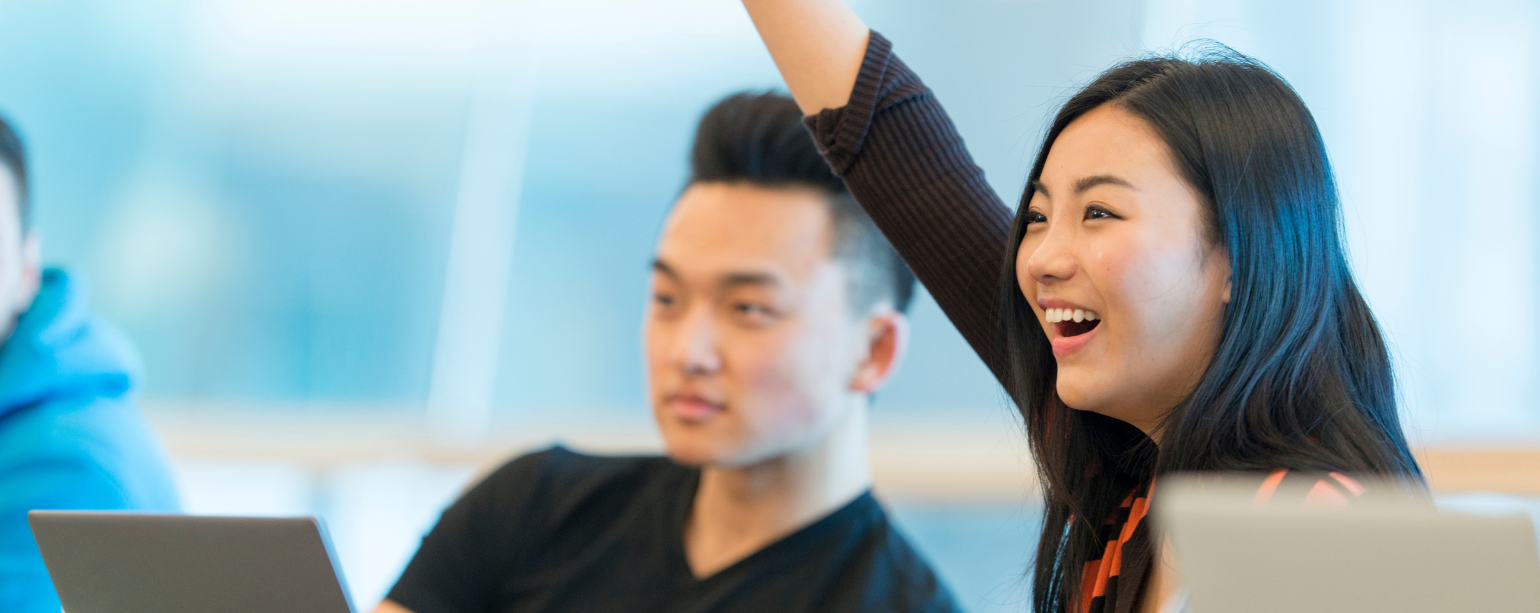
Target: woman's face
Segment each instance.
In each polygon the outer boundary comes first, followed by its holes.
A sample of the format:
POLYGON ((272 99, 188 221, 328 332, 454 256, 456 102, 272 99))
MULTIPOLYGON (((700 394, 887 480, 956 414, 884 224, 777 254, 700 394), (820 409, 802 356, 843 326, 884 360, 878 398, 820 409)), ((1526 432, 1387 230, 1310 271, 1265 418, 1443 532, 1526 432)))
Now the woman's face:
POLYGON ((1016 278, 1052 345, 1058 368, 1056 387, 1060 399, 1072 408, 1100 413, 1130 423, 1158 440, 1159 419, 1194 388, 1218 343, 1224 305, 1230 298, 1230 268, 1225 251, 1205 237, 1201 197, 1181 178, 1166 144, 1148 122, 1114 105, 1106 103, 1069 123, 1052 145, 1039 181, 1031 186, 1026 232, 1016 258, 1016 278))

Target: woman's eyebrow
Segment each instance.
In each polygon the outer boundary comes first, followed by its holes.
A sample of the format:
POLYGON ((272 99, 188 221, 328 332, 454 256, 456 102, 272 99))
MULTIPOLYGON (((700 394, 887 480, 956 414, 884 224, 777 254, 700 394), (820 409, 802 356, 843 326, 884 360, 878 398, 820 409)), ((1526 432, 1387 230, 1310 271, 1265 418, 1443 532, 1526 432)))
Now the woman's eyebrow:
MULTIPOLYGON (((1081 179, 1076 182, 1073 191, 1077 196, 1092 188, 1102 185, 1117 185, 1133 189, 1133 185, 1125 179, 1112 175, 1093 175, 1081 179)), ((1030 180, 1028 186, 1030 190, 1051 198, 1051 194, 1045 184, 1038 180, 1030 180)))
POLYGON ((1094 175, 1082 178, 1076 182, 1074 190, 1076 195, 1080 195, 1092 188, 1102 185, 1117 185, 1132 189, 1135 187, 1131 183, 1124 179, 1113 175, 1094 175))

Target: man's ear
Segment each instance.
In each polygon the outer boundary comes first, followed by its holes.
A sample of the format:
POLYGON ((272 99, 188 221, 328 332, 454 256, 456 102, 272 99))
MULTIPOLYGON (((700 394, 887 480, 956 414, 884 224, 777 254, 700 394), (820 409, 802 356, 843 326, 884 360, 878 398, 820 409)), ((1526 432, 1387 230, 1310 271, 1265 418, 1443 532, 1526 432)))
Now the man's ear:
POLYGON ((18 304, 14 306, 15 312, 19 313, 25 311, 30 307, 40 288, 42 268, 41 259, 42 238, 40 230, 30 229, 23 233, 21 248, 21 275, 19 291, 16 297, 18 304))
POLYGON ((868 325, 867 345, 863 361, 859 365, 849 387, 854 391, 871 394, 881 387, 897 370, 907 349, 909 338, 909 325, 906 317, 898 311, 888 311, 883 313, 871 316, 867 319, 868 325))

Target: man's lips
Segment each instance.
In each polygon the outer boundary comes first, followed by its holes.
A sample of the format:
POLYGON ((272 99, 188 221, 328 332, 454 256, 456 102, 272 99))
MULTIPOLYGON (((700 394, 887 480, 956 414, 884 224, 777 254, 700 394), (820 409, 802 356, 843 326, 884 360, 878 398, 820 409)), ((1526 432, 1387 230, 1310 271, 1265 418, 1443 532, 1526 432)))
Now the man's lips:
POLYGON ((714 402, 699 396, 688 394, 673 394, 666 398, 667 405, 674 416, 685 421, 706 421, 725 410, 725 403, 714 402))

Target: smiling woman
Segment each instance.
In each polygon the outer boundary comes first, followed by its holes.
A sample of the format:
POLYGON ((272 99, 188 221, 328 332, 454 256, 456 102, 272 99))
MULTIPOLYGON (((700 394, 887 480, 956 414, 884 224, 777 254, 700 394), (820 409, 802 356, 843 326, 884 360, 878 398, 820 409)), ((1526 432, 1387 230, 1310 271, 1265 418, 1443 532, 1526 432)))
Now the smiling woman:
POLYGON ((1020 216, 1015 265, 1016 292, 1032 308, 1030 316, 1047 335, 1057 367, 1056 393, 1069 406, 1117 418, 1158 439, 1158 419, 1193 387, 1197 375, 1216 341, 1224 303, 1228 302, 1230 269, 1223 247, 1214 247, 1206 237, 1202 196, 1184 182, 1156 128, 1136 115, 1111 105, 1097 107, 1062 129, 1034 176, 1020 216), (1101 324, 1090 327, 1048 319, 1053 309, 1091 310, 1100 316, 1101 324))
POLYGON ((1156 611, 1181 586, 1145 517, 1156 476, 1179 471, 1267 471, 1257 500, 1281 502, 1302 480, 1305 504, 1346 504, 1365 490, 1341 471, 1401 479, 1414 494, 1426 488, 1400 427, 1387 348, 1349 269, 1341 237, 1340 206, 1321 136, 1309 111, 1288 84, 1261 63, 1218 46, 1190 57, 1155 57, 1116 65, 1069 99, 1053 119, 1012 223, 931 91, 843 4, 834 0, 746 0, 746 4, 828 160, 1018 404, 1041 474, 1047 514, 1033 570, 1035 611, 1156 611))
MULTIPOLYGON (((1218 47, 1190 59, 1171 57, 1130 61, 1104 73, 1063 105, 1045 138, 1010 236, 1016 263, 1001 292, 1008 375, 1049 490, 1047 522, 1037 557, 1037 603, 1078 602, 1079 608, 1121 610, 1160 604, 1171 582, 1148 530, 1139 521, 1155 475, 1186 471, 1341 471, 1402 477, 1421 488, 1421 475, 1402 434, 1386 344, 1349 271, 1340 235, 1340 207, 1325 150, 1309 110, 1281 78, 1251 59, 1218 47), (1105 322, 1086 334, 1039 322, 1066 298, 1097 310, 1105 322), (1076 517, 1128 517, 1118 535, 1076 517), (1055 570, 1083 568, 1083 578, 1055 570)), ((1337 480, 1347 491, 1344 501, 1362 491, 1354 482, 1337 480)))

